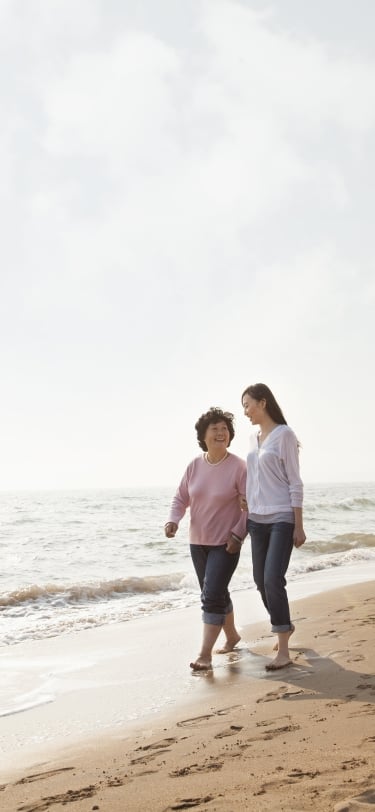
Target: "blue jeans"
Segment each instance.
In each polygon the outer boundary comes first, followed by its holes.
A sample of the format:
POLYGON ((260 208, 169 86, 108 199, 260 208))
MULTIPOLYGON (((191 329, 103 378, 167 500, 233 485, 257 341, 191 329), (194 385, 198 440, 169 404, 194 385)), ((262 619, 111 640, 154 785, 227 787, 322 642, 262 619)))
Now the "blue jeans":
POLYGON ((278 522, 266 524, 262 524, 249 519, 247 523, 247 528, 251 538, 253 569, 253 575, 255 583, 261 595, 264 604, 270 616, 273 632, 285 632, 292 629, 285 579, 293 547, 293 541, 294 525, 286 522, 278 522))
POLYGON ((226 551, 225 545, 216 546, 200 545, 190 545, 191 556, 201 589, 202 619, 204 623, 223 626, 225 622, 225 616, 233 611, 233 606, 228 589, 229 582, 238 564, 240 553, 231 554, 226 551))

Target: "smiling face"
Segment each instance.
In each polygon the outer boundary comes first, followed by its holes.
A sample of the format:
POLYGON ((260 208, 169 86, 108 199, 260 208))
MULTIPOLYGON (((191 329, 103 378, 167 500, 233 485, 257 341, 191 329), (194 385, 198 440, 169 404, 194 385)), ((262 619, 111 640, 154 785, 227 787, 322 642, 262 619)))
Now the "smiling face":
POLYGON ((230 434, 227 425, 224 420, 216 423, 210 423, 207 428, 205 434, 204 439, 209 453, 216 455, 221 451, 224 453, 230 442, 230 434))
POLYGON ((259 400, 252 398, 249 394, 245 394, 242 400, 242 404, 244 409, 244 413, 250 420, 253 425, 261 425, 263 421, 266 414, 266 403, 265 399, 259 400))

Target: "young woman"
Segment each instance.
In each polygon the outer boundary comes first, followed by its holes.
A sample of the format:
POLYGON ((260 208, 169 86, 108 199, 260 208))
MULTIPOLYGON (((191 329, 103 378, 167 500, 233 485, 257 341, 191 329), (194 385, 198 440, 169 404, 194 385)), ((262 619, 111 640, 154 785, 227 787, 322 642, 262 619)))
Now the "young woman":
POLYGON ((247 460, 247 479, 246 494, 248 514, 247 526, 251 539, 254 581, 270 616, 272 631, 278 635, 278 642, 275 647, 277 654, 274 660, 266 666, 266 670, 276 670, 290 665, 288 642, 294 628, 290 615, 285 578, 293 547, 300 547, 305 541, 302 516, 303 486, 299 471, 299 451, 297 438, 289 426, 272 392, 265 384, 258 383, 245 389, 241 399, 245 414, 253 424, 260 428, 252 435, 247 460))
POLYGON ((246 535, 246 513, 241 511, 240 498, 245 499, 246 475, 245 461, 227 451, 234 436, 233 415, 218 408, 212 408, 201 416, 195 425, 198 442, 204 453, 197 457, 188 465, 172 502, 169 519, 165 526, 165 534, 169 539, 175 536, 180 521, 190 507, 190 524, 189 531, 191 556, 200 586, 203 615, 203 638, 200 652, 196 660, 189 664, 194 671, 206 670, 212 668, 212 651, 221 629, 226 634, 226 642, 221 652, 230 652, 241 638, 234 624, 233 606, 228 588, 229 583, 238 563, 242 541, 246 535))

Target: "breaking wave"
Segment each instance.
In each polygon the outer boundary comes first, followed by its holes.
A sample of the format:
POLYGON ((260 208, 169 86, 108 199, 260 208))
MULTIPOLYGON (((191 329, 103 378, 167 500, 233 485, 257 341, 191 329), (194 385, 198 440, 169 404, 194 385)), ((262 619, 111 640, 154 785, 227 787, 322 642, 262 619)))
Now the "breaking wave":
POLYGON ((111 600, 117 596, 130 595, 148 595, 162 592, 179 590, 185 577, 185 573, 174 573, 155 576, 133 577, 89 584, 66 585, 62 584, 48 584, 41 586, 34 584, 7 594, 0 597, 0 607, 4 609, 35 601, 54 602, 59 599, 66 604, 74 604, 91 601, 102 601, 111 600))

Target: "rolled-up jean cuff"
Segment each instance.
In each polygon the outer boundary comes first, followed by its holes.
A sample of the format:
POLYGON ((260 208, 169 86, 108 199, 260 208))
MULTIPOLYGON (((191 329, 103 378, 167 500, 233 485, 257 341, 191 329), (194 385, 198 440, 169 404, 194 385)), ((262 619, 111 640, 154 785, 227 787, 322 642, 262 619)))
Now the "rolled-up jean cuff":
POLYGON ((212 625, 223 626, 225 622, 225 614, 219 613, 213 613, 202 611, 202 617, 203 623, 212 625))
POLYGON ((223 612, 208 612, 202 611, 202 617, 203 623, 209 623, 213 626, 224 626, 226 616, 233 612, 233 604, 231 600, 230 600, 223 612))
POLYGON ((292 625, 290 624, 284 624, 286 625, 276 626, 272 626, 270 630, 274 633, 280 633, 287 632, 292 630, 292 625))
POLYGON ((204 611, 202 613, 202 617, 203 623, 214 625, 218 625, 223 626, 225 622, 226 615, 233 612, 233 604, 231 598, 225 609, 222 613, 216 613, 204 611))

